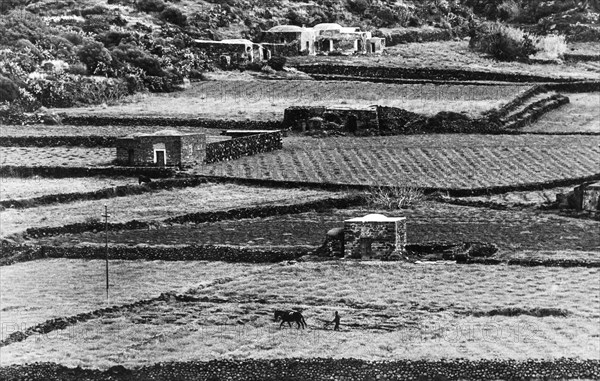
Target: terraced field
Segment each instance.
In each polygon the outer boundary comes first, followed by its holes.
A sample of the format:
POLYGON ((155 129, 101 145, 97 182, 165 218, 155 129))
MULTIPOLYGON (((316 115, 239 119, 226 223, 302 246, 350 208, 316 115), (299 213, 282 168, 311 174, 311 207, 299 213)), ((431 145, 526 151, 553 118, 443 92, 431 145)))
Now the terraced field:
MULTIPOLYGON (((468 39, 460 41, 446 41, 402 44, 385 48, 387 54, 375 59, 368 56, 304 56, 292 57, 287 61, 291 64, 316 63, 329 62, 339 64, 351 64, 369 66, 390 67, 428 68, 454 69, 463 70, 467 68, 479 71, 541 75, 552 77, 586 79, 598 80, 600 72, 596 67, 590 68, 586 62, 551 64, 530 64, 518 62, 501 62, 481 55, 469 49, 468 39)), ((586 49, 582 45, 581 49, 586 49)))
MULTIPOLYGON (((5 136, 87 136, 91 135, 110 136, 123 136, 136 133, 152 133, 169 128, 162 126, 115 126, 111 125, 99 126, 59 125, 55 126, 41 125, 3 125, 0 131, 0 139, 5 136)), ((209 130, 199 127, 195 127, 181 126, 174 129, 184 133, 208 133, 207 139, 220 138, 220 136, 209 135, 212 134, 219 134, 218 130, 209 130)))
POLYGON ((501 135, 426 135, 358 138, 353 137, 320 139, 296 137, 284 139, 283 150, 239 159, 232 162, 222 162, 196 169, 194 173, 219 176, 286 181, 371 185, 392 185, 449 188, 477 188, 542 182, 597 174, 600 160, 600 136, 523 136, 501 135))
POLYGON ((569 97, 570 103, 563 105, 560 109, 552 111, 544 115, 534 123, 523 128, 522 131, 527 132, 566 133, 575 133, 579 132, 594 133, 600 134, 600 118, 598 112, 598 108, 600 104, 600 93, 561 93, 569 97))
POLYGON ((96 177, 92 178, 67 178, 57 179, 36 177, 28 178, 2 177, 0 180, 0 199, 4 200, 33 198, 47 195, 71 193, 76 192, 88 192, 110 187, 132 184, 138 184, 138 179, 121 177, 111 178, 96 177))
POLYGON ((39 361, 51 361, 71 366, 107 368, 116 364, 130 367, 164 361, 265 358, 269 359, 285 357, 290 353, 302 358, 322 357, 379 360, 400 359, 481 358, 512 359, 574 357, 585 359, 598 359, 599 348, 597 320, 600 316, 598 269, 567 269, 443 264, 431 265, 396 263, 302 263, 265 266, 234 277, 225 276, 210 284, 188 292, 190 301, 157 301, 149 305, 115 311, 51 334, 32 337, 0 349, 3 365, 39 361), (306 330, 277 329, 279 324, 271 320, 275 308, 300 308, 309 326, 306 330), (323 328, 324 321, 332 319, 335 310, 341 314, 341 332, 323 328))
POLYGON ((116 148, 92 148, 70 147, 46 147, 42 148, 32 147, 0 147, 0 165, 27 166, 59 166, 72 167, 95 166, 105 166, 110 165, 112 161, 116 159, 116 148))
MULTIPOLYGON (((494 243, 504 250, 600 250, 600 236, 593 233, 600 229, 600 221, 575 219, 527 211, 505 211, 426 202, 415 207, 394 212, 362 208, 338 210, 319 213, 314 212, 265 218, 234 221, 224 221, 185 226, 177 225, 163 227, 157 230, 111 231, 109 235, 109 243, 134 245, 139 244, 159 245, 164 244, 221 244, 266 247, 289 247, 318 246, 322 244, 329 229, 343 226, 343 220, 371 213, 380 213, 393 216, 397 215, 407 217, 407 238, 409 243, 413 243, 446 240, 454 242, 465 241, 480 241, 494 243)), ((34 242, 50 245, 66 246, 84 243, 103 244, 104 234, 88 232, 81 234, 43 238, 34 242)))
POLYGON ((253 120, 282 120, 285 107, 300 105, 318 105, 329 106, 333 105, 364 106, 374 104, 398 107, 419 113, 432 114, 442 111, 464 112, 475 115, 495 107, 500 107, 522 91, 526 90, 528 86, 516 84, 481 86, 391 84, 349 81, 322 81, 300 80, 281 81, 247 80, 230 80, 226 81, 206 81, 194 84, 191 88, 181 93, 152 95, 134 102, 115 106, 60 109, 55 110, 70 115, 106 115, 119 116, 128 115, 198 117, 218 119, 253 120))
POLYGON ((23 231, 28 228, 46 226, 61 226, 67 224, 91 221, 99 221, 106 204, 109 208, 112 222, 126 222, 131 220, 150 221, 159 220, 190 213, 223 210, 242 207, 279 204, 296 203, 331 197, 336 195, 326 191, 297 189, 293 190, 238 186, 233 184, 207 184, 202 186, 169 190, 161 190, 150 193, 108 199, 81 201, 65 204, 50 205, 20 210, 16 209, 9 209, 2 212, 2 224, 0 228, 0 235, 5 236, 23 231))

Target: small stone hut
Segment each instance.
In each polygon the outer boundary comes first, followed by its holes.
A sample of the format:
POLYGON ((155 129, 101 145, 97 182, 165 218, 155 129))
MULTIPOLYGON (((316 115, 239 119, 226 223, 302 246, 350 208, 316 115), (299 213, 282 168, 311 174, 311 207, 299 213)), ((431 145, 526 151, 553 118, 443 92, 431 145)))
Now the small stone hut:
POLYGON ((184 133, 173 130, 164 130, 153 133, 132 135, 120 138, 116 140, 117 156, 117 163, 121 165, 134 166, 177 166, 181 167, 199 164, 204 161, 206 153, 206 134, 184 133))
POLYGON ((357 106, 337 105, 335 106, 292 106, 285 109, 283 123, 286 127, 290 127, 296 131, 302 131, 328 129, 325 123, 329 122, 339 126, 343 130, 353 133, 361 130, 370 129, 379 130, 379 125, 378 110, 377 106, 357 106), (318 119, 321 123, 315 123, 318 119))
POLYGON ((387 257, 395 252, 403 252, 406 244, 406 217, 389 217, 379 214, 370 214, 363 217, 355 218, 344 221, 344 256, 351 258, 383 258, 387 257))

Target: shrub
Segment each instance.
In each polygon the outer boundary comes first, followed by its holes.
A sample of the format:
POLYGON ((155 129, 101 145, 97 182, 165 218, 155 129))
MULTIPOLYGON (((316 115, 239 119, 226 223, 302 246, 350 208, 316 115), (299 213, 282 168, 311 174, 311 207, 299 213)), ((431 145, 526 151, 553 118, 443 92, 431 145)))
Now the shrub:
POLYGON ((287 61, 286 57, 280 56, 277 56, 273 57, 267 61, 267 65, 269 66, 273 69, 279 71, 283 70, 284 67, 287 61))
POLYGON ((131 38, 131 32, 117 31, 112 30, 98 35, 95 38, 97 41, 102 42, 105 47, 111 48, 120 44, 122 40, 131 38))
POLYGON ((90 41, 85 43, 78 51, 77 54, 79 58, 87 67, 89 74, 106 74, 104 67, 109 67, 112 61, 111 53, 104 47, 102 43, 94 41, 90 41))
POLYGON ((149 12, 160 12, 164 10, 166 6, 166 5, 163 0, 138 0, 136 4, 136 6, 140 11, 149 12))
POLYGON ((535 45, 539 52, 538 58, 555 59, 561 58, 567 50, 567 45, 565 37, 561 35, 550 35, 546 36, 542 36, 537 39, 535 45))
POLYGON ((0 16, 0 45, 12 45, 17 41, 21 39, 26 39, 34 43, 42 39, 45 35, 50 34, 53 30, 47 26, 43 19, 29 12, 22 12, 14 11, 5 16, 0 16))
POLYGON ((73 63, 75 64, 71 64, 67 70, 67 74, 68 73, 76 75, 86 75, 87 73, 87 69, 85 65, 81 63, 73 63))
POLYGON ((85 17, 89 15, 94 15, 105 14, 108 12, 108 8, 107 8, 99 4, 92 7, 82 9, 78 12, 82 15, 81 16, 85 17))
POLYGON ((401 187, 397 186, 388 188, 376 187, 367 192, 365 196, 368 206, 390 210, 404 209, 410 206, 415 205, 422 201, 425 197, 423 193, 420 189, 411 187, 401 187))
POLYGON ((498 18, 503 21, 514 21, 520 18, 522 10, 520 4, 513 0, 506 0, 498 6, 497 11, 498 18))
POLYGON ((0 76, 0 102, 12 102, 19 97, 19 88, 13 81, 6 77, 0 76))
POLYGON ((354 0, 349 3, 349 6, 352 11, 356 13, 361 14, 365 12, 369 7, 369 2, 366 0, 354 0))
POLYGON ((169 6, 162 11, 160 15, 161 19, 170 23, 180 26, 185 26, 187 22, 187 18, 177 7, 169 6))
POLYGON ((528 34, 519 29, 503 25, 497 22, 495 23, 486 23, 471 31, 471 40, 469 45, 471 49, 486 54, 490 55, 498 60, 505 61, 509 61, 527 59, 530 55, 534 54, 538 51, 534 45, 534 39, 528 34))
POLYGON ((165 75, 165 74, 157 58, 153 56, 134 45, 128 44, 123 44, 114 48, 111 52, 112 57, 120 63, 129 63, 143 70, 148 75, 161 77, 165 75))
POLYGON ((83 42, 83 37, 81 34, 74 32, 68 32, 61 35, 63 38, 69 41, 74 45, 81 45, 83 42))

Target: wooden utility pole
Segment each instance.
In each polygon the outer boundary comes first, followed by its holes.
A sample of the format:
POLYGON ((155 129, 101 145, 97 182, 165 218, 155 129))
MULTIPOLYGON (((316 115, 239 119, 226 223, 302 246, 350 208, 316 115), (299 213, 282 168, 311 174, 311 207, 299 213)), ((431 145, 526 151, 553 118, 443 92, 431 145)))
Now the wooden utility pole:
POLYGON ((109 274, 108 263, 109 265, 108 258, 108 217, 109 217, 107 209, 107 205, 105 205, 105 212, 103 216, 105 219, 105 258, 106 280, 106 296, 108 301, 109 293, 109 274))

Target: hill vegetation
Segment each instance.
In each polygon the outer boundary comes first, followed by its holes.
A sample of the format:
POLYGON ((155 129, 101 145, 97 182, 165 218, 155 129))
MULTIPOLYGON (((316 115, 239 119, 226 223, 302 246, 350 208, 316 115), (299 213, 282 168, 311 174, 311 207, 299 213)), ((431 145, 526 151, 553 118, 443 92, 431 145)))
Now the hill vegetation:
MULTIPOLYGON (((202 74, 219 66, 201 51, 193 47, 193 39, 245 38, 258 40, 264 30, 278 24, 313 25, 325 22, 335 22, 346 25, 357 25, 378 35, 384 35, 380 28, 431 27, 450 30, 456 37, 473 36, 482 31, 481 22, 487 19, 523 24, 532 32, 550 33, 557 31, 567 34, 567 39, 596 39, 600 34, 598 26, 600 5, 598 1, 540 1, 497 0, 491 1, 466 0, 390 1, 368 0, 319 0, 307 2, 284 0, 218 0, 202 1, 180 0, 110 0, 60 1, 6 0, 0 3, 0 100, 3 104, 0 115, 4 122, 21 123, 23 111, 34 111, 41 107, 70 107, 76 105, 109 103, 139 91, 170 92, 179 89, 186 81, 202 78, 202 74)), ((515 43, 505 26, 491 27, 493 39, 475 38, 479 50, 502 59, 517 59, 525 57, 536 50, 522 33, 515 43), (510 53, 497 54, 499 48, 510 53)), ((34 121, 44 121, 42 115, 34 121)))

